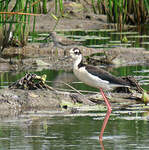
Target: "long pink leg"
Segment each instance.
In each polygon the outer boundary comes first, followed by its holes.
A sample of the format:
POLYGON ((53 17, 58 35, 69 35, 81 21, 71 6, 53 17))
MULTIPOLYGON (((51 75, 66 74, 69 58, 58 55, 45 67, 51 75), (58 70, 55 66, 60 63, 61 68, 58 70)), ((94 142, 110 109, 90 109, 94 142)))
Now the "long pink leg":
POLYGON ((101 145, 103 144, 101 144, 103 139, 101 138, 103 138, 103 134, 105 129, 108 122, 109 116, 110 118, 111 111, 107 111, 103 124, 100 132, 99 140, 101 145))
POLYGON ((100 91, 107 106, 108 110, 108 111, 112 111, 110 103, 107 98, 105 94, 104 93, 102 88, 100 88, 100 91))
POLYGON ((111 106, 109 102, 102 89, 101 87, 100 90, 100 91, 103 97, 108 109, 107 112, 107 113, 104 120, 100 134, 99 138, 101 146, 104 145, 102 143, 102 139, 105 128, 108 122, 109 116, 110 118, 111 110, 112 112, 111 106))

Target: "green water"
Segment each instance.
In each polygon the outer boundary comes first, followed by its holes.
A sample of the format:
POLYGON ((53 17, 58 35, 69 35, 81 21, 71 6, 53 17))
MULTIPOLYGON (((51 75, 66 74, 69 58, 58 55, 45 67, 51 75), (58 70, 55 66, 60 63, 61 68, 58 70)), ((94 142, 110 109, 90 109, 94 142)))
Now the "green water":
MULTIPOLYGON (((76 41, 78 41, 82 42, 82 45, 87 47, 98 48, 105 48, 108 50, 109 48, 118 47, 129 47, 144 48, 147 50, 149 50, 149 27, 148 25, 143 25, 138 32, 138 29, 137 32, 135 27, 130 30, 131 29, 126 30, 122 32, 118 32, 114 29, 110 29, 92 30, 85 31, 79 30, 62 30, 56 32, 68 38, 73 39, 76 41), (126 37, 128 41, 126 43, 122 40, 126 37)), ((38 33, 38 32, 35 34, 36 33, 32 34, 31 32, 30 40, 28 41, 33 42, 47 42, 47 40, 42 40, 41 37, 47 37, 48 35, 48 33, 38 33), (33 35, 35 36, 32 36, 33 35)), ((49 41, 51 41, 50 39, 49 41)))
MULTIPOLYGON (((99 142, 99 138, 100 130, 102 125, 103 119, 95 115, 96 116, 73 117, 66 116, 62 117, 52 117, 44 116, 40 119, 37 117, 33 119, 30 118, 26 119, 20 117, 18 118, 13 118, 13 120, 1 120, 0 125, 0 149, 3 150, 13 149, 16 150, 58 150, 77 150, 75 149, 84 150, 100 150, 101 148, 99 142)), ((106 128, 103 139, 103 143, 105 150, 128 150, 141 149, 145 150, 149 149, 149 144, 148 140, 149 134, 149 122, 144 118, 143 113, 139 114, 135 113, 130 115, 121 115, 121 117, 117 116, 115 117, 111 117, 106 128)))
MULTIPOLYGON (((75 81, 78 81, 74 75, 73 74, 72 72, 67 72, 63 70, 55 71, 57 70, 42 69, 44 70, 36 72, 32 72, 30 73, 35 73, 40 76, 41 76, 44 74, 48 75, 47 76, 47 84, 51 85, 49 86, 53 86, 55 85, 54 82, 61 82, 56 80, 59 77, 61 77, 61 81, 65 81, 65 82, 70 84, 74 87, 79 90, 97 91, 99 91, 98 90, 88 86, 82 83, 78 83, 75 81), (69 80, 69 77, 71 73, 71 76, 74 76, 73 78, 74 79, 69 80), (64 73, 66 75, 63 77, 64 73), (66 78, 68 79, 65 79, 66 78)), ((113 75, 118 76, 135 76, 135 78, 139 81, 137 82, 141 82, 141 85, 144 89, 149 90, 149 85, 148 87, 149 81, 148 77, 149 79, 148 72, 149 66, 125 66, 123 67, 113 68, 111 72, 113 75)), ((2 72, 0 73, 1 79, 0 86, 1 88, 6 87, 12 83, 18 80, 28 72, 17 73, 19 74, 14 74, 14 72, 2 72)), ((68 89, 68 87, 61 86, 61 87, 57 84, 57 88, 58 87, 65 89, 65 88, 68 89)))

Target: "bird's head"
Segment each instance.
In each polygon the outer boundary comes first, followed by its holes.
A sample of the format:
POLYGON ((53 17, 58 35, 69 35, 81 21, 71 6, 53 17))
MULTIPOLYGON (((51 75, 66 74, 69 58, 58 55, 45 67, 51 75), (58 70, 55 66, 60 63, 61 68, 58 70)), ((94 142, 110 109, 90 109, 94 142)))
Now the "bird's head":
POLYGON ((72 48, 70 51, 70 55, 73 60, 78 60, 78 59, 82 60, 82 54, 79 48, 72 48))

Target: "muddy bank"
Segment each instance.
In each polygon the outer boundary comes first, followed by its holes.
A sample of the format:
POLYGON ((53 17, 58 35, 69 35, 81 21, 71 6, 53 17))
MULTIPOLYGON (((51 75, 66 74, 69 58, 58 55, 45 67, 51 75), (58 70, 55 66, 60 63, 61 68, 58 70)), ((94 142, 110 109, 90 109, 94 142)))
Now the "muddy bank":
MULTIPOLYGON (((90 0, 86 0, 86 1, 73 2, 71 1, 63 2, 64 16, 62 17, 58 17, 62 15, 58 13, 56 16, 59 18, 59 21, 55 28, 56 21, 51 15, 51 13, 55 14, 55 2, 53 1, 49 1, 47 7, 48 5, 47 9, 49 10, 47 14, 41 14, 41 15, 37 17, 36 24, 36 30, 42 32, 47 32, 55 30, 61 30, 59 31, 66 30, 74 29, 85 30, 95 30, 100 29, 115 28, 116 26, 117 25, 107 23, 107 16, 103 14, 98 14, 93 13, 93 10, 92 3, 90 0)), ((134 28, 134 26, 126 25, 124 25, 124 29, 133 28, 134 28)), ((32 24, 29 26, 32 28, 32 24)), ((33 18, 30 19, 32 19, 32 23, 33 23, 33 18)))
MULTIPOLYGON (((0 70, 5 71, 10 71, 8 70, 20 72, 24 70, 36 70, 49 69, 60 70, 58 69, 65 70, 72 70, 72 61, 73 60, 69 59, 64 60, 64 50, 59 48, 57 52, 55 50, 53 54, 52 43, 50 43, 48 47, 43 48, 39 48, 39 45, 35 44, 29 44, 23 48, 15 48, 11 47, 6 49, 3 53, 3 57, 6 58, 1 61, 0 70), (10 59, 9 60, 10 57, 12 62, 10 65, 10 59), (16 59, 16 57, 18 57, 21 59, 16 59)), ((108 50, 103 49, 99 49, 87 48, 82 46, 78 46, 81 50, 84 56, 88 56, 86 61, 86 58, 83 60, 87 62, 85 63, 92 64, 98 66, 107 64, 108 65, 113 65, 113 67, 116 67, 130 65, 149 65, 149 52, 147 51, 143 48, 126 48, 122 47, 116 48, 112 48, 108 50), (93 56, 91 55, 96 53, 100 53, 103 54, 104 52, 104 56, 93 56)), ((69 56, 69 49, 67 49, 67 53, 66 56, 69 56)))
MULTIPOLYGON (((62 17, 58 17, 60 16, 59 11, 57 15, 56 15, 59 19, 59 21, 55 29, 55 25, 57 21, 51 16, 51 13, 55 14, 55 2, 53 1, 49 2, 48 1, 47 9, 50 11, 46 14, 42 14, 38 17, 36 19, 36 30, 42 32, 48 32, 53 30, 57 30, 82 29, 84 30, 103 29, 110 25, 107 24, 107 19, 106 15, 98 15, 94 14, 92 9, 92 5, 89 0, 87 3, 82 1, 80 2, 79 3, 70 1, 71 2, 64 2, 63 6, 64 12, 64 16, 62 17)), ((32 29, 33 18, 31 18, 32 24, 31 22, 30 26, 32 29)))
MULTIPOLYGON (((77 93, 64 92, 60 91, 40 90, 29 90, 13 89, 9 89, 5 88, 7 89, 1 89, 0 92, 0 117, 6 117, 10 116, 17 115, 26 111, 31 110, 35 112, 44 110, 51 111, 58 111, 60 115, 67 114, 74 114, 78 113, 87 112, 91 110, 94 111, 106 111, 106 107, 103 99, 100 94, 89 94, 84 96, 77 93)), ((132 99, 130 94, 124 94, 112 93, 112 98, 111 96, 110 101, 114 110, 117 109, 119 110, 122 109, 126 110, 134 104, 141 103, 141 101, 137 99, 132 99)), ((141 105, 144 106, 144 104, 141 105)))

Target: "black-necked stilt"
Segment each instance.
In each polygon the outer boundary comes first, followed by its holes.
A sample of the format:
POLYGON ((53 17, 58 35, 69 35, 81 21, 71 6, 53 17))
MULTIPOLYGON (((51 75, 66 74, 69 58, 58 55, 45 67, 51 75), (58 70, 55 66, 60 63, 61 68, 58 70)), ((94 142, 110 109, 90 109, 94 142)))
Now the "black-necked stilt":
POLYGON ((94 66, 83 64, 83 60, 82 62, 83 57, 81 51, 77 48, 72 48, 70 51, 70 56, 72 57, 73 61, 73 71, 75 75, 78 79, 82 81, 86 84, 93 87, 98 88, 99 88, 105 102, 107 106, 109 112, 110 111, 111 113, 111 107, 110 103, 107 98, 103 91, 109 91, 115 89, 113 88, 122 87, 127 87, 130 85, 126 81, 120 78, 114 76, 106 71, 102 69, 97 68, 94 66))
POLYGON ((102 139, 104 131, 105 128, 111 113, 112 109, 111 110, 111 105, 103 91, 109 91, 115 89, 113 88, 122 87, 127 87, 131 86, 129 84, 131 83, 126 83, 128 82, 120 78, 114 76, 106 71, 102 69, 96 68, 95 66, 87 65, 83 64, 83 57, 80 50, 77 48, 72 48, 70 51, 70 55, 72 58, 74 62, 73 67, 73 71, 77 78, 82 81, 86 84, 93 87, 98 88, 99 88, 105 102, 107 106, 108 110, 103 123, 100 134, 99 138, 101 146, 102 144, 103 146, 102 139))

